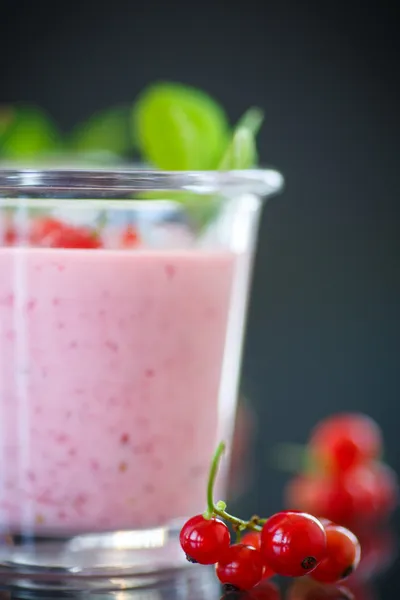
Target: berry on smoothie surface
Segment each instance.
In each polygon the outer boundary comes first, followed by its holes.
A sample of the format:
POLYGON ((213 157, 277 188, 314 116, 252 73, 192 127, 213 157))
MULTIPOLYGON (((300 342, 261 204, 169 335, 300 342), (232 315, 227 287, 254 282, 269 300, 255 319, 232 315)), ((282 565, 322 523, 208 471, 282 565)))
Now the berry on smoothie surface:
POLYGON ((88 228, 72 226, 52 217, 35 218, 31 227, 29 237, 30 242, 33 246, 59 248, 71 248, 94 249, 102 247, 101 241, 96 232, 88 228))

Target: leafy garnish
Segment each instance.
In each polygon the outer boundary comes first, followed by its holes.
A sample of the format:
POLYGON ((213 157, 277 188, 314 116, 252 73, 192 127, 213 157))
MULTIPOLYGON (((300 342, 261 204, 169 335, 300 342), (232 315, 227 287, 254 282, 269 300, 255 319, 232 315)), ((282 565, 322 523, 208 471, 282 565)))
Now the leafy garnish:
MULTIPOLYGON (((227 122, 224 112, 211 98, 202 92, 181 85, 164 83, 152 86, 144 92, 133 110, 133 123, 137 144, 142 156, 156 167, 171 170, 243 170, 254 167, 257 162, 257 154, 255 138, 263 121, 263 112, 257 108, 251 108, 242 116, 233 131, 229 135, 227 122)), ((166 192, 144 192, 138 195, 147 200, 163 198, 184 204, 187 212, 196 227, 204 227, 214 218, 221 205, 221 199, 211 194, 200 196, 193 193, 174 191, 166 192)))
POLYGON ((124 155, 131 148, 131 141, 129 133, 129 110, 122 106, 117 106, 96 113, 86 121, 77 125, 70 136, 70 148, 75 151, 80 153, 97 152, 106 151, 118 155, 124 155))
POLYGON ((250 130, 255 137, 259 131, 264 120, 264 113, 260 108, 256 107, 252 107, 246 111, 237 124, 237 128, 246 128, 250 130))
POLYGON ((13 114, 14 112, 12 107, 10 106, 4 105, 0 105, 0 141, 2 136, 6 131, 11 124, 13 120, 13 114))
POLYGON ((60 148, 61 140, 59 132, 56 126, 47 114, 37 107, 28 105, 14 106, 11 112, 7 113, 10 118, 3 122, 0 152, 1 158, 8 160, 30 159, 43 154, 57 151, 60 148))
POLYGON ((233 133, 227 148, 219 165, 219 170, 234 170, 236 169, 243 170, 254 167, 258 160, 255 137, 263 121, 263 114, 261 110, 257 108, 252 108, 245 113, 239 121, 233 133))
POLYGON ((143 158, 160 169, 175 170, 223 170, 246 169, 253 167, 258 161, 255 139, 263 120, 263 112, 257 108, 252 108, 244 114, 230 135, 226 116, 223 110, 210 96, 199 90, 176 83, 159 83, 151 86, 143 92, 133 109, 132 115, 133 133, 143 158))
POLYGON ((142 93, 133 108, 132 119, 133 135, 143 158, 160 169, 171 170, 200 170, 215 169, 220 161, 228 140, 229 130, 227 118, 223 109, 207 94, 194 88, 175 83, 159 83, 151 86, 142 93))

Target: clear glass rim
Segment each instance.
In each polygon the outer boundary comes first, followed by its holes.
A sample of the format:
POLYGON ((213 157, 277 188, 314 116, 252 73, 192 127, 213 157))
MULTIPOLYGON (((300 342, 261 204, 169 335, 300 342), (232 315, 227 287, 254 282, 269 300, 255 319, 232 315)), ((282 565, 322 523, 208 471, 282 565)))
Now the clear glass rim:
POLYGON ((145 192, 170 191, 183 191, 200 194, 252 193, 262 197, 274 195, 282 190, 284 183, 283 175, 275 169, 263 168, 238 171, 162 171, 146 169, 82 169, 42 168, 11 169, 0 168, 0 193, 28 195, 66 193, 81 194, 85 197, 93 196, 97 193, 109 193, 113 195, 145 192))

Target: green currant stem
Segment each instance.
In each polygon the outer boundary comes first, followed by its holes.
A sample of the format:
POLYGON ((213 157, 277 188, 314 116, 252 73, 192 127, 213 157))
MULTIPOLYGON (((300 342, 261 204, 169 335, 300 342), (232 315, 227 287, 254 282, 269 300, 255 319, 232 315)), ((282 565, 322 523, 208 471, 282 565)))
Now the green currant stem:
POLYGON ((217 474, 219 465, 222 455, 225 451, 226 447, 224 442, 220 442, 214 454, 211 465, 209 475, 207 489, 207 499, 208 511, 211 513, 215 512, 215 506, 213 496, 213 492, 215 481, 217 474))
POLYGON ((251 529, 255 531, 261 531, 262 528, 257 523, 265 522, 266 519, 260 520, 258 519, 256 524, 251 518, 249 521, 245 521, 232 515, 221 509, 214 503, 213 494, 214 486, 221 458, 224 452, 226 447, 224 442, 220 442, 214 454, 211 465, 209 475, 207 489, 207 505, 208 509, 207 511, 209 515, 216 515, 229 522, 233 525, 236 531, 240 532, 246 529, 251 529))

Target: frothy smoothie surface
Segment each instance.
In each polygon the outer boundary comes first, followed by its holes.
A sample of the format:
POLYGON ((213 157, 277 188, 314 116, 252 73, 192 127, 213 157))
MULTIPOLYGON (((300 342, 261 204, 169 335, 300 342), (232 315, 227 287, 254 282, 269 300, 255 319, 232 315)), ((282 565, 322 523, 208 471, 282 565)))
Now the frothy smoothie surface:
POLYGON ((218 395, 235 259, 233 253, 196 250, 166 252, 28 248, 0 248, 0 526, 4 528, 68 532, 93 531, 156 526, 203 509, 207 472, 217 433, 218 395))

